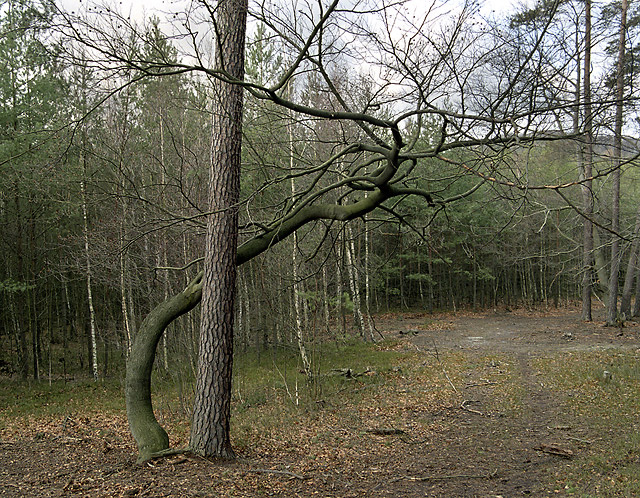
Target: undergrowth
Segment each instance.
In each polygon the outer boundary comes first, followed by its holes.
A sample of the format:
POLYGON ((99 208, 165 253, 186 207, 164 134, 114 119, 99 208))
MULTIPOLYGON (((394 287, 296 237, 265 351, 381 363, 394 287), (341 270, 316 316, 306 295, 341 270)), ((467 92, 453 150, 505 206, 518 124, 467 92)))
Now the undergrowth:
MULTIPOLYGON (((279 347, 264 351, 254 350, 235 354, 232 398, 233 422, 232 432, 239 447, 250 444, 246 436, 256 428, 267 432, 295 419, 355 395, 360 396, 384 383, 387 375, 394 375, 402 369, 394 367, 407 359, 393 350, 395 343, 387 341, 373 345, 356 340, 349 340, 343 343, 326 343, 309 349, 313 370, 310 378, 302 371, 299 352, 295 349, 279 347)), ((59 420, 98 412, 124 414, 125 410, 123 379, 119 377, 94 382, 90 380, 28 382, 5 378, 0 380, 0 429, 19 419, 42 419, 59 420)), ((166 371, 157 360, 152 381, 154 410, 160 423, 166 427, 175 446, 185 446, 188 441, 194 386, 194 373, 188 362, 172 362, 166 371)))

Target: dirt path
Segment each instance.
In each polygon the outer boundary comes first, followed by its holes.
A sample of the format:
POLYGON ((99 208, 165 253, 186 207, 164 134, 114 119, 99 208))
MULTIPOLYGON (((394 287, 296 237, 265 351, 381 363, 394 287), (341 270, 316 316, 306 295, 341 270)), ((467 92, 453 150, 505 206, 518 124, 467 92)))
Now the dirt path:
POLYGON ((422 347, 432 347, 484 352, 488 351, 514 353, 538 354, 548 351, 584 351, 595 350, 637 348, 638 344, 636 339, 638 328, 637 323, 629 322, 621 330, 603 327, 603 309, 596 310, 593 322, 588 323, 581 321, 579 311, 562 309, 545 313, 522 311, 498 311, 481 313, 450 315, 441 315, 433 319, 426 315, 406 315, 402 321, 380 320, 378 326, 390 334, 409 335, 414 343, 422 347))
POLYGON ((559 467, 570 461, 542 450, 572 450, 585 436, 568 414, 562 412, 559 396, 545 387, 545 380, 534 366, 536 359, 556 353, 615 349, 638 350, 638 325, 630 323, 622 330, 602 327, 601 310, 593 323, 581 322, 578 310, 552 312, 545 314, 507 311, 476 314, 444 315, 433 321, 427 316, 407 315, 401 323, 382 320, 378 325, 388 333, 410 338, 415 347, 435 352, 444 357, 453 352, 462 352, 468 357, 481 359, 491 355, 500 358, 477 366, 468 372, 469 381, 458 388, 464 400, 459 411, 449 415, 450 429, 440 436, 425 460, 431 463, 429 474, 435 478, 404 489, 406 496, 504 497, 548 495, 554 492, 546 487, 559 467), (520 387, 520 392, 514 394, 519 410, 506 412, 493 391, 501 373, 509 376, 509 382, 520 387))

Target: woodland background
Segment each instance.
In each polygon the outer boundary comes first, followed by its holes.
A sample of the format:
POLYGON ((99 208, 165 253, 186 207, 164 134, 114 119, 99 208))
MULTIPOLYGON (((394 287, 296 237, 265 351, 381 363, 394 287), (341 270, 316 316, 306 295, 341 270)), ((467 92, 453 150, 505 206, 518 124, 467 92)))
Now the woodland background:
MULTIPOLYGON (((0 4, 0 240, 0 369, 20 379, 58 379, 87 374, 97 379, 120 374, 138 324, 155 305, 182 289, 198 271, 203 245, 211 138, 210 83, 204 75, 188 74, 149 79, 130 68, 108 73, 82 45, 72 46, 58 31, 60 11, 51 1, 6 0, 0 4)), ((353 336, 376 341, 375 315, 391 311, 481 309, 499 306, 561 306, 582 296, 585 274, 598 299, 606 302, 613 261, 622 262, 622 270, 612 278, 621 284, 637 274, 639 178, 637 163, 636 79, 638 14, 631 4, 624 42, 624 99, 616 99, 620 4, 615 2, 594 8, 591 137, 593 171, 587 196, 593 201, 593 264, 585 270, 583 244, 585 212, 584 189, 585 111, 567 105, 541 126, 556 133, 556 139, 454 150, 452 166, 434 158, 421 160, 415 185, 429 188, 436 200, 460 197, 459 201, 431 206, 420 198, 407 198, 345 225, 322 220, 306 225, 291 238, 239 267, 235 337, 237 354, 279 348, 313 352, 315 343, 353 336), (616 134, 615 112, 621 106, 624 112, 623 132, 616 134), (622 177, 619 195, 614 187, 617 172, 622 177), (612 242, 620 243, 620 255, 612 254, 612 242)), ((252 235, 263 218, 277 215, 291 198, 314 187, 317 180, 307 174, 341 142, 361 133, 354 124, 299 116, 248 95, 245 106, 242 182, 241 239, 252 235)), ((550 37, 534 51, 538 77, 546 75, 550 95, 583 101, 584 2, 564 1, 549 30, 550 37)), ((511 41, 487 66, 486 81, 499 76, 544 23, 545 3, 509 17, 483 16, 470 3, 457 25, 468 37, 488 35, 511 41)), ((194 312, 171 325, 164 336, 157 366, 176 379, 192 379, 196 366, 199 316, 194 312)), ((267 85, 285 71, 290 57, 264 24, 253 23, 246 58, 248 80, 267 85)), ((165 35, 158 17, 135 24, 138 37, 127 41, 127 49, 149 60, 176 61, 181 57, 179 42, 165 35)), ((332 81, 354 101, 373 109, 372 81, 349 65, 346 57, 331 66, 332 81)), ((291 82, 289 93, 322 109, 338 108, 334 89, 310 73, 291 82)), ((127 17, 94 5, 88 12, 110 20, 116 44, 119 24, 135 25, 127 17)), ((426 149, 442 139, 440 124, 424 119, 420 136, 426 149)), ((348 165, 336 161, 324 173, 326 181, 340 179, 348 165)), ((390 101, 377 107, 380 116, 392 114, 398 104, 390 101)), ((472 97, 480 99, 485 82, 478 81, 472 97)), ((530 101, 546 97, 539 86, 530 101)), ((329 193, 337 200, 346 194, 338 189, 329 193)))

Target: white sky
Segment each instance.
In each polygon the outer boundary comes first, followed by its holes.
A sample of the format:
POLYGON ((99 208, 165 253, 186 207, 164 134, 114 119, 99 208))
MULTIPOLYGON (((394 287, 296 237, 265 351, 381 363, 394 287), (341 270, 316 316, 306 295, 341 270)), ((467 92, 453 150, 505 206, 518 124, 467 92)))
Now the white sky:
MULTIPOLYGON (((131 15, 133 19, 141 21, 155 14, 162 18, 162 12, 174 12, 181 9, 181 7, 188 3, 188 0, 90 0, 60 0, 59 5, 69 11, 76 11, 92 4, 116 5, 123 14, 131 15)), ((516 6, 524 3, 529 5, 533 4, 533 0, 480 0, 481 8, 481 12, 486 15, 490 14, 493 10, 497 13, 508 12, 512 10, 516 6)), ((425 0, 417 0, 421 2, 430 3, 425 0)), ((455 4, 456 0, 447 0, 455 4)))

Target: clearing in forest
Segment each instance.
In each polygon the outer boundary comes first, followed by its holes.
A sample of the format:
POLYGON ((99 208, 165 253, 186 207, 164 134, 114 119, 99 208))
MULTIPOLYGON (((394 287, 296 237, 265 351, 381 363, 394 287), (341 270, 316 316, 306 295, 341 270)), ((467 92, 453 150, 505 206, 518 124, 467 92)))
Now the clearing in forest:
MULTIPOLYGON (((213 462, 187 454, 135 465, 136 449, 128 433, 120 383, 19 386, 7 379, 0 384, 0 496, 76 497, 184 497, 253 496, 391 497, 640 496, 640 365, 640 328, 634 322, 621 329, 603 328, 600 315, 594 323, 581 323, 578 310, 565 308, 546 312, 501 309, 487 312, 433 315, 410 313, 378 316, 377 326, 387 340, 374 346, 358 344, 335 346, 316 361, 319 375, 313 385, 307 385, 303 375, 267 352, 253 361, 238 360, 234 386, 234 443, 241 458, 231 463, 213 462)), ((176 446, 187 444, 188 410, 176 392, 156 396, 157 412, 176 446)))

